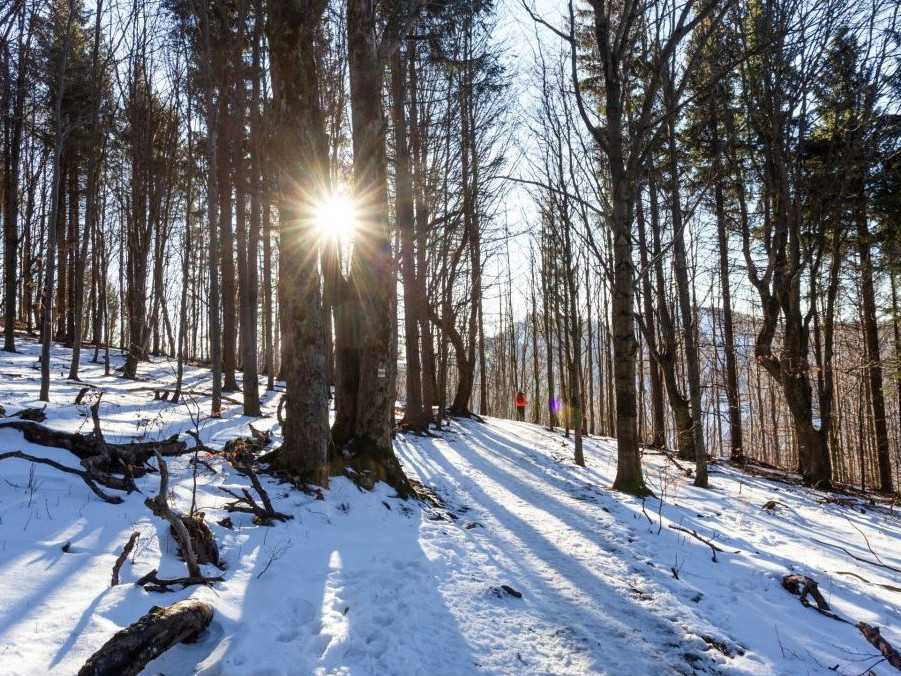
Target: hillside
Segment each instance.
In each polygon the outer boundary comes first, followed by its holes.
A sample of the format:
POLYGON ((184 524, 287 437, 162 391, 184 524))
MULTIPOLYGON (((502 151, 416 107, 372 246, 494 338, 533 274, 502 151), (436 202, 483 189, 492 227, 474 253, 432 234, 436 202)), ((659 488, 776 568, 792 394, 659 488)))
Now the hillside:
MULTIPOLYGON (((155 568, 163 578, 185 574, 167 525, 143 504, 158 491, 158 475, 148 472, 121 504, 105 504, 77 477, 14 457, 0 462, 0 663, 4 674, 72 674, 113 634, 155 606, 194 596, 211 603, 214 621, 196 643, 177 645, 147 667, 148 674, 657 674, 680 673, 781 674, 894 674, 853 623, 878 625, 889 644, 901 646, 901 529, 896 509, 854 496, 837 497, 713 464, 711 490, 697 490, 665 456, 645 455, 646 476, 658 497, 643 501, 609 491, 617 458, 613 440, 586 439, 587 469, 574 466, 569 441, 541 427, 492 418, 486 422, 454 421, 438 437, 397 436, 395 447, 406 471, 435 496, 423 502, 398 500, 384 485, 364 493, 346 478, 336 478, 322 495, 308 494, 260 475, 275 509, 294 518, 268 527, 254 524, 250 514, 225 512, 224 506, 251 483, 218 451, 169 457, 171 506, 189 510, 196 466, 196 503, 215 535, 224 569, 203 568, 223 581, 162 594, 132 584, 155 568), (807 608, 781 586, 788 573, 812 576, 842 623, 807 608), (112 565, 132 531, 141 534, 117 585, 110 588, 112 565)), ((172 384, 175 364, 164 360, 142 365, 136 382, 108 376, 83 353, 83 384, 64 380, 70 352, 58 347, 54 353, 52 395, 43 425, 66 431, 91 431, 88 404, 103 390, 99 413, 105 440, 162 439, 193 430, 212 450, 256 430, 271 430, 274 447, 280 442, 275 411, 280 393, 265 393, 263 419, 248 419, 230 404, 221 420, 206 420, 208 371, 191 367, 185 377, 192 395, 179 404, 154 399, 153 390, 172 384), (83 386, 94 386, 80 405, 72 403, 83 386)), ((19 354, 0 354, 0 401, 9 419, 24 407, 37 407, 37 343, 22 341, 19 354)), ((19 450, 77 468, 79 460, 67 450, 28 443, 19 430, 0 429, 0 452, 19 450)))

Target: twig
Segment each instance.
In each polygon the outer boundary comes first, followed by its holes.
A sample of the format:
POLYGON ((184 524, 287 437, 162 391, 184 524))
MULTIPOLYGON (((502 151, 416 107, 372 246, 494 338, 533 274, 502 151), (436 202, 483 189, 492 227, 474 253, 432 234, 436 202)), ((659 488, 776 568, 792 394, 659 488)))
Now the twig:
POLYGON ((696 531, 692 530, 676 525, 670 524, 669 528, 688 534, 707 545, 712 549, 712 558, 713 562, 718 562, 716 554, 717 551, 722 552, 724 551, 708 540, 699 535, 696 531))
POLYGON ((881 559, 877 553, 873 550, 870 544, 869 540, 864 532, 846 515, 845 516, 846 519, 852 526, 863 538, 867 547, 867 548, 880 564, 884 565, 881 559))
POLYGON ((880 562, 873 561, 857 556, 845 548, 839 545, 819 540, 815 538, 809 538, 814 542, 826 546, 834 547, 842 551, 852 558, 863 563, 866 563, 870 565, 887 569, 897 573, 901 573, 901 569, 896 568, 880 562))
POLYGON ((854 577, 867 584, 877 586, 892 592, 901 593, 901 588, 890 585, 880 583, 872 582, 858 574, 850 571, 835 571, 835 574, 850 576, 854 577))

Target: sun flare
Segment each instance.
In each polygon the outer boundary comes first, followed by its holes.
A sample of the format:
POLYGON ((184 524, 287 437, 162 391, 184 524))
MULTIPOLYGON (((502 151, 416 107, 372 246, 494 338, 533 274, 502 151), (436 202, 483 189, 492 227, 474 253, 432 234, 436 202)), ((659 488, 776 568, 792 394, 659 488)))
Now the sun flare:
POLYGON ((342 191, 328 194, 316 207, 315 221, 317 229, 323 237, 338 239, 345 241, 351 237, 356 227, 356 210, 354 202, 350 195, 342 191))

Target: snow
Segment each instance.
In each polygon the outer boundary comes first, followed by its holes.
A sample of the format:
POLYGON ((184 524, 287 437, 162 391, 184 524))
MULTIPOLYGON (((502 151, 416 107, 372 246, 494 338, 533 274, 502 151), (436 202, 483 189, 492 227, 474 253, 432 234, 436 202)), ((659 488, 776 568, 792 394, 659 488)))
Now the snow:
MULTIPOLYGON (((878 625, 891 644, 901 647, 901 593, 880 586, 901 587, 901 577, 887 568, 854 560, 835 545, 863 558, 901 569, 900 518, 886 507, 858 501, 851 507, 822 502, 826 494, 742 473, 719 462, 711 467, 712 490, 699 490, 663 456, 645 455, 646 478, 663 501, 637 499, 610 491, 617 453, 612 439, 585 440, 586 469, 572 465, 572 441, 538 426, 490 418, 486 423, 454 422, 437 438, 397 435, 396 449, 406 470, 442 498, 444 508, 401 501, 385 485, 364 493, 344 478, 334 478, 322 501, 262 477, 277 509, 295 517, 271 527, 254 526, 249 515, 232 513, 233 531, 219 525, 228 497, 216 488, 249 485, 219 456, 206 458, 215 472, 200 467, 196 499, 215 535, 226 566, 223 583, 160 595, 130 584, 155 567, 164 578, 185 573, 165 523, 143 506, 144 495, 130 494, 120 506, 100 502, 77 477, 15 459, 0 462, 0 674, 72 674, 110 636, 156 605, 196 596, 215 606, 214 622, 198 642, 173 648, 150 665, 145 673, 186 674, 648 674, 860 674, 880 659, 857 629, 806 609, 780 586, 782 576, 791 571, 815 577, 835 612, 848 619, 878 625), (142 533, 133 558, 123 568, 119 587, 108 587, 113 562, 133 530, 142 533), (691 529, 721 548, 714 563, 709 546, 669 526, 691 529), (761 509, 768 500, 779 501, 775 511, 761 509)), ((243 418, 239 406, 228 404, 221 420, 197 419, 210 405, 200 394, 179 405, 154 400, 150 388, 174 382, 174 365, 165 359, 142 365, 138 382, 104 376, 83 352, 82 378, 104 390, 100 416, 108 439, 162 438, 197 427, 204 442, 216 448, 254 427, 280 433, 274 412, 281 393, 265 393, 263 419, 243 418)), ((20 339, 20 354, 0 353, 0 402, 9 414, 38 403, 37 344, 20 339)), ((70 351, 55 347, 47 426, 89 432, 88 406, 72 404, 81 384, 65 380, 70 351)), ((172 504, 187 511, 193 488, 190 455, 170 459, 172 504)), ((71 452, 26 443, 19 432, 0 429, 0 451, 20 450, 78 467, 71 452)), ((209 372, 189 366, 185 378, 191 390, 209 391, 209 372)), ((137 480, 145 496, 157 493, 156 475, 137 480)), ((872 669, 877 674, 893 673, 883 661, 872 669)))

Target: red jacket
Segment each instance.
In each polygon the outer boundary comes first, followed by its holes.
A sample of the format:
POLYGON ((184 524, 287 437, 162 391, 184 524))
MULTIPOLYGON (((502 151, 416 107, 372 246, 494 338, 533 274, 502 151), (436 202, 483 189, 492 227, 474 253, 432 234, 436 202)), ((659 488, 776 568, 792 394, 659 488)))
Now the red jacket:
POLYGON ((523 393, 519 393, 515 398, 515 406, 518 408, 525 408, 527 405, 527 398, 523 393))

